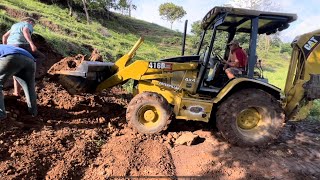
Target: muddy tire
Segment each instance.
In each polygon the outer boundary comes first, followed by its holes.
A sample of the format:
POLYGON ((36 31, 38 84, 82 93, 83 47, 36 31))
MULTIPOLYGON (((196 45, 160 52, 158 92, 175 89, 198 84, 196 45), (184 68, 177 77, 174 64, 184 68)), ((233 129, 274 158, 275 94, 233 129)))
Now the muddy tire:
POLYGON ((150 92, 145 92, 135 96, 130 102, 127 108, 126 117, 129 126, 140 133, 147 134, 159 133, 166 130, 171 121, 172 115, 172 110, 169 104, 166 99, 162 96, 156 93, 150 92))
POLYGON ((243 147, 248 146, 264 146, 276 139, 282 130, 285 119, 284 112, 279 103, 273 96, 268 93, 258 89, 245 89, 235 93, 226 99, 219 107, 217 113, 217 127, 223 136, 229 143, 243 147))

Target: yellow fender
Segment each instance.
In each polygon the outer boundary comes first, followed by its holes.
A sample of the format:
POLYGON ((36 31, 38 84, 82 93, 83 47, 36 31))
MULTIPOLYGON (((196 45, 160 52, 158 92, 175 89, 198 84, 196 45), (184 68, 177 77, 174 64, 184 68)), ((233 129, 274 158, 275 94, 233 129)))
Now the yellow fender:
POLYGON ((282 90, 270 84, 253 79, 243 78, 236 78, 231 81, 222 89, 220 91, 216 97, 215 97, 213 102, 216 103, 218 103, 229 94, 233 92, 232 91, 237 89, 238 90, 242 89, 246 87, 251 87, 263 90, 269 93, 274 96, 278 99, 280 98, 281 91, 282 90))

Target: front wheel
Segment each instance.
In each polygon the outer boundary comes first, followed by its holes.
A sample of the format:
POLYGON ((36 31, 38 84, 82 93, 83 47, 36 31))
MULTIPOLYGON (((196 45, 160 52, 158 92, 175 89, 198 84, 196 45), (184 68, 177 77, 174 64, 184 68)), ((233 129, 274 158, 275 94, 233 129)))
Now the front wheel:
POLYGON ((140 133, 147 134, 159 133, 167 129, 168 126, 171 121, 172 114, 172 110, 169 104, 165 98, 159 94, 151 92, 143 92, 143 93, 136 95, 130 102, 127 108, 126 117, 129 125, 134 129, 140 133))
POLYGON ((217 127, 221 132, 223 137, 233 144, 240 146, 263 146, 271 142, 278 137, 282 129, 285 119, 284 112, 279 103, 273 96, 266 92, 258 89, 245 89, 230 95, 219 107, 217 113, 217 127))

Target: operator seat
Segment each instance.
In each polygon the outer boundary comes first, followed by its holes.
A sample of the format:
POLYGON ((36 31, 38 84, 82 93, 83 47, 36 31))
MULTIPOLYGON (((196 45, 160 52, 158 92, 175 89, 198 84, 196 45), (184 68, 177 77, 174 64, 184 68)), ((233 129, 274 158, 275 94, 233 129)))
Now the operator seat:
MULTIPOLYGON (((210 88, 205 86, 204 84, 205 80, 205 74, 207 70, 209 62, 207 62, 211 59, 209 57, 210 55, 208 47, 205 52, 204 59, 200 58, 199 62, 200 66, 200 68, 197 80, 197 85, 198 87, 197 92, 212 92, 217 93, 220 89, 221 88, 210 87, 210 88), (206 65, 207 63, 207 67, 206 65)), ((214 71, 212 79, 214 79, 214 77, 216 73, 214 71)))

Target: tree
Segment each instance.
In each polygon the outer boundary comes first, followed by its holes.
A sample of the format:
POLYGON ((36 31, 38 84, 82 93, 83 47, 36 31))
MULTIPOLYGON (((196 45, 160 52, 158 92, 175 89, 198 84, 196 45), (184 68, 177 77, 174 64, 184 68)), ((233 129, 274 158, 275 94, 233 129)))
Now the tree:
POLYGON ((128 6, 128 12, 129 10, 128 14, 130 18, 131 16, 131 12, 132 10, 136 10, 137 8, 137 6, 136 5, 132 3, 132 0, 128 0, 128 4, 127 2, 128 6))
POLYGON ((279 3, 274 0, 232 0, 230 5, 234 7, 244 8, 256 10, 261 10, 266 11, 264 10, 271 11, 276 11, 280 9, 279 7, 280 7, 279 3))
POLYGON ((119 0, 116 8, 114 9, 119 9, 123 15, 128 14, 129 16, 130 18, 131 16, 131 12, 132 10, 136 10, 137 6, 132 3, 132 0, 119 0))
POLYGON ((124 12, 128 9, 128 5, 127 0, 119 0, 118 5, 119 8, 122 14, 124 14, 124 12))
POLYGON ((73 1, 71 0, 67 0, 67 4, 69 9, 69 16, 72 16, 73 14, 73 5, 72 7, 73 1))
MULTIPOLYGON (((279 3, 274 0, 232 0, 231 2, 231 6, 235 7, 251 9, 255 10, 270 11, 278 11, 280 8, 279 3)), ((259 37, 258 46, 264 53, 265 55, 268 54, 270 47, 270 43, 271 39, 270 36, 264 35, 260 35, 259 37)))
POLYGON ((186 11, 180 6, 178 6, 170 2, 171 3, 165 3, 160 5, 159 7, 159 11, 160 15, 164 20, 169 21, 171 25, 171 29, 172 29, 172 25, 176 20, 180 20, 182 17, 186 15, 186 11))
POLYGON ((86 14, 87 24, 90 24, 89 14, 87 8, 87 0, 82 0, 85 13, 86 14))
POLYGON ((194 22, 193 22, 191 26, 191 32, 196 36, 200 36, 201 32, 202 32, 201 25, 201 21, 199 20, 194 22))
POLYGON ((69 9, 69 15, 72 16, 73 14, 73 8, 76 7, 80 7, 82 6, 84 11, 85 11, 87 22, 89 25, 90 21, 89 15, 88 8, 92 0, 67 0, 67 4, 69 9))

